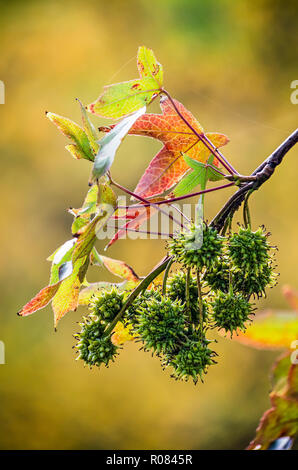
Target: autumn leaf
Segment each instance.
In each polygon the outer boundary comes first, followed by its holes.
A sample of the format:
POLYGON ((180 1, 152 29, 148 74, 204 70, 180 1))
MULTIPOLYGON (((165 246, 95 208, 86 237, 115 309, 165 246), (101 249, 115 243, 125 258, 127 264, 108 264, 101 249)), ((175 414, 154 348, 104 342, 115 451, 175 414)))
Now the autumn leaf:
MULTIPOLYGON (((204 145, 179 116, 168 98, 162 98, 160 102, 162 114, 146 114, 140 117, 130 129, 129 134, 151 137, 160 140, 165 145, 152 160, 138 184, 135 190, 136 193, 146 198, 162 194, 178 183, 183 176, 189 169, 189 168, 181 153, 185 153, 191 158, 200 162, 205 163, 210 155, 210 150, 204 145)), ((199 134, 204 134, 203 128, 189 111, 180 103, 174 99, 175 104, 180 112, 184 117, 199 134)), ((206 133, 206 135, 215 147, 220 147, 228 143, 229 139, 224 134, 214 133, 206 133)), ((100 128, 101 131, 109 132, 114 126, 100 128)), ((215 160, 213 165, 218 166, 218 161, 215 160)))
POLYGON ((47 306, 57 292, 61 282, 58 282, 58 283, 45 287, 18 312, 19 317, 20 316, 26 316, 31 314, 47 306))
POLYGON ((292 342, 298 339, 298 312, 285 311, 285 312, 266 311, 256 315, 256 316, 252 324, 247 328, 246 332, 238 331, 237 336, 233 336, 233 340, 255 348, 266 349, 270 349, 291 348, 292 342))
POLYGON ((125 327, 122 322, 118 322, 113 331, 113 332, 111 340, 113 344, 117 345, 121 345, 127 341, 133 341, 134 337, 132 333, 132 329, 133 329, 132 325, 129 325, 125 327))
POLYGON ((71 120, 65 117, 49 112, 47 112, 46 115, 48 119, 54 123, 61 132, 73 142, 73 143, 66 146, 66 148, 72 155, 74 157, 78 159, 83 158, 92 161, 94 160, 94 154, 87 135, 85 131, 77 124, 71 120))
POLYGON ((298 387, 298 365, 291 364, 290 353, 286 356, 282 356, 274 367, 273 372, 274 380, 273 385, 273 389, 270 395, 270 399, 272 407, 264 413, 256 432, 256 436, 252 442, 248 446, 247 450, 263 450, 270 449, 270 446, 278 439, 285 436, 293 438, 298 434, 298 397, 297 393, 298 387))
POLYGON ((131 114, 149 103, 160 93, 163 80, 163 72, 162 67, 157 61, 152 50, 141 45, 138 52, 137 62, 140 78, 125 82, 115 84, 104 87, 104 91, 95 102, 90 104, 86 109, 89 111, 100 116, 115 119, 131 114))
POLYGON ((146 206, 144 207, 140 204, 138 208, 126 208, 125 216, 121 215, 121 218, 125 217, 129 221, 124 224, 120 228, 113 237, 108 244, 107 247, 109 247, 121 238, 126 236, 129 231, 132 230, 137 231, 144 222, 151 217, 158 210, 152 206, 146 206))
POLYGON ((136 283, 140 280, 139 276, 135 272, 132 267, 131 267, 123 261, 104 256, 96 252, 96 255, 92 254, 91 261, 92 259, 93 264, 98 264, 104 266, 108 271, 117 276, 128 281, 132 281, 136 283), (94 255, 96 257, 94 260, 94 255))

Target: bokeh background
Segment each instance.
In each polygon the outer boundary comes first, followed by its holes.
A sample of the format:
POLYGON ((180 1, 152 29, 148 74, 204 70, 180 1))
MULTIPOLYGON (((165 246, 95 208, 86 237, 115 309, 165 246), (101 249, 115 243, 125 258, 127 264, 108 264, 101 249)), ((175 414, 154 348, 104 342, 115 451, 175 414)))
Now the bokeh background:
MULTIPOLYGON (((139 351, 137 345, 128 344, 113 367, 99 371, 86 369, 74 359, 72 336, 85 309, 66 315, 55 334, 50 306, 26 319, 17 318, 16 313, 48 280, 50 266, 45 258, 69 237, 71 218, 65 208, 80 206, 86 192, 90 167, 87 161, 75 161, 65 150, 66 140, 44 116, 46 109, 79 121, 80 115, 75 98, 79 97, 85 104, 94 101, 104 85, 136 77, 136 53, 138 45, 152 47, 165 70, 166 88, 190 109, 207 130, 225 132, 232 139, 223 152, 243 174, 249 173, 296 128, 297 108, 290 100, 290 83, 297 78, 296 31, 298 3, 294 0, 238 0, 166 0, 44 1, 0 1, 0 78, 6 84, 6 104, 0 106, 1 204, 1 281, 0 338, 6 345, 6 365, 0 365, 0 449, 242 449, 252 439, 261 414, 269 405, 269 368, 279 353, 253 350, 221 337, 215 348, 220 355, 218 365, 210 369, 205 384, 194 387, 191 383, 176 383, 162 370, 158 361, 139 351)), ((284 309, 288 307, 280 292, 280 285, 287 283, 298 287, 297 212, 297 150, 293 149, 274 176, 252 199, 254 225, 263 224, 272 232, 272 241, 278 245, 279 284, 257 307, 284 309)), ((126 139, 119 152, 113 170, 114 178, 132 189, 160 144, 149 139, 132 137, 126 139)), ((118 241, 110 250, 109 256, 122 259, 131 264, 140 275, 146 274, 164 254, 164 242, 156 240, 118 241)), ((226 190, 207 198, 207 214, 210 219, 230 193, 226 190)), ((98 268, 90 275, 90 280, 113 279, 98 268)))

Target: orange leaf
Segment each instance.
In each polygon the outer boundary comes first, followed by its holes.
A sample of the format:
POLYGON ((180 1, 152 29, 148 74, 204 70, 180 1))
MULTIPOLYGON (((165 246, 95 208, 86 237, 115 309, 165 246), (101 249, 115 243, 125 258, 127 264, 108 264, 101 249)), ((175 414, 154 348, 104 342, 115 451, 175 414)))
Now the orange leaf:
POLYGON ((298 313, 289 311, 282 312, 266 311, 256 315, 254 322, 247 328, 246 332, 238 331, 238 336, 233 337, 233 339, 246 345, 262 349, 268 349, 291 348, 291 343, 298 338, 298 313))
POLYGON ((32 299, 18 312, 19 317, 20 316, 26 316, 31 314, 38 310, 39 310, 45 307, 51 300, 55 295, 57 292, 60 285, 62 281, 60 281, 52 285, 50 285, 44 288, 32 299))
MULTIPOLYGON (((146 114, 140 117, 130 129, 129 134, 139 135, 151 137, 160 140, 165 145, 153 159, 136 187, 135 192, 144 197, 149 197, 161 194, 175 185, 182 177, 189 168, 182 156, 181 152, 187 153, 192 158, 204 163, 208 159, 210 152, 208 149, 198 138, 179 116, 168 98, 162 98, 160 102, 162 114, 146 114)), ((202 127, 190 112, 180 103, 174 99, 175 104, 180 112, 197 132, 203 135, 204 131, 202 127)), ((225 145, 229 140, 225 135, 216 133, 207 133, 205 134, 214 145, 218 147, 225 145)), ((111 128, 101 128, 102 131, 107 131, 111 128)), ((215 158, 214 164, 218 166, 218 162, 215 158)))
POLYGON ((113 274, 127 280, 136 282, 140 281, 138 276, 131 267, 124 262, 120 260, 116 260, 102 255, 99 255, 101 260, 106 268, 113 274))

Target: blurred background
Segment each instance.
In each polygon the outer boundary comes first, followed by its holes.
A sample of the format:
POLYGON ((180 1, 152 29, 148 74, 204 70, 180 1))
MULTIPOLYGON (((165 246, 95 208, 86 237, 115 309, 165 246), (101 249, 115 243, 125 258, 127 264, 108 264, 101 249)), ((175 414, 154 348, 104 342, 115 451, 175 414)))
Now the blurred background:
MULTIPOLYGON (((269 406, 269 369, 279 353, 254 350, 221 337, 215 348, 220 355, 218 364, 210 369, 205 384, 177 383, 162 371, 158 360, 138 350, 138 345, 127 344, 112 368, 90 371, 74 359, 72 336, 85 309, 68 314, 60 323, 56 334, 53 329, 53 317, 50 307, 22 320, 15 313, 48 282, 50 265, 45 258, 69 238, 72 217, 65 211, 69 206, 80 207, 86 193, 90 166, 89 162, 73 160, 64 147, 68 142, 45 117, 46 110, 67 116, 78 122, 81 114, 74 98, 78 97, 86 104, 95 100, 105 84, 136 78, 136 52, 139 45, 151 47, 165 68, 165 87, 194 114, 206 130, 226 133, 231 140, 223 152, 242 174, 248 174, 297 127, 297 106, 290 102, 291 82, 298 78, 296 46, 297 4, 296 0, 238 0, 164 0, 54 1, 0 1, 0 78, 6 85, 5 105, 0 105, 1 205, 1 283, 0 338, 6 346, 6 365, 0 365, 0 449, 243 449, 253 437, 261 415, 269 406)), ((270 181, 252 198, 251 205, 255 227, 263 223, 272 233, 272 243, 278 244, 279 284, 257 308, 288 309, 279 287, 285 283, 298 287, 297 212, 297 149, 293 149, 270 181)), ((117 156, 113 170, 115 179, 132 189, 161 144, 150 139, 132 137, 125 140, 117 156)), ((146 274, 164 254, 164 241, 152 240, 123 241, 118 242, 107 252, 108 256, 125 260, 141 275, 146 274)), ((211 219, 231 192, 226 190, 207 197, 207 216, 211 219)), ((97 269, 89 275, 89 280, 113 280, 105 271, 97 269)), ((100 251, 105 243, 99 241, 97 246, 100 251)), ((95 125, 104 122, 95 118, 95 125)))

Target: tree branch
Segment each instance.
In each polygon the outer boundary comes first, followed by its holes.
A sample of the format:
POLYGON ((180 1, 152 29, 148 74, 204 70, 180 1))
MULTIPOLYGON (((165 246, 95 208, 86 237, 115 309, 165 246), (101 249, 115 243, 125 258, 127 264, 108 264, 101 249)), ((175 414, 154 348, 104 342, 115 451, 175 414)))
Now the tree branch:
POLYGON ((244 183, 237 192, 233 194, 227 202, 210 223, 210 225, 214 227, 219 231, 223 227, 225 222, 229 215, 233 214, 237 210, 238 210, 245 198, 245 197, 250 190, 256 190, 270 178, 274 172, 276 167, 280 164, 287 153, 298 141, 298 128, 262 163, 262 164, 254 170, 251 176, 255 177, 254 181, 244 183))

